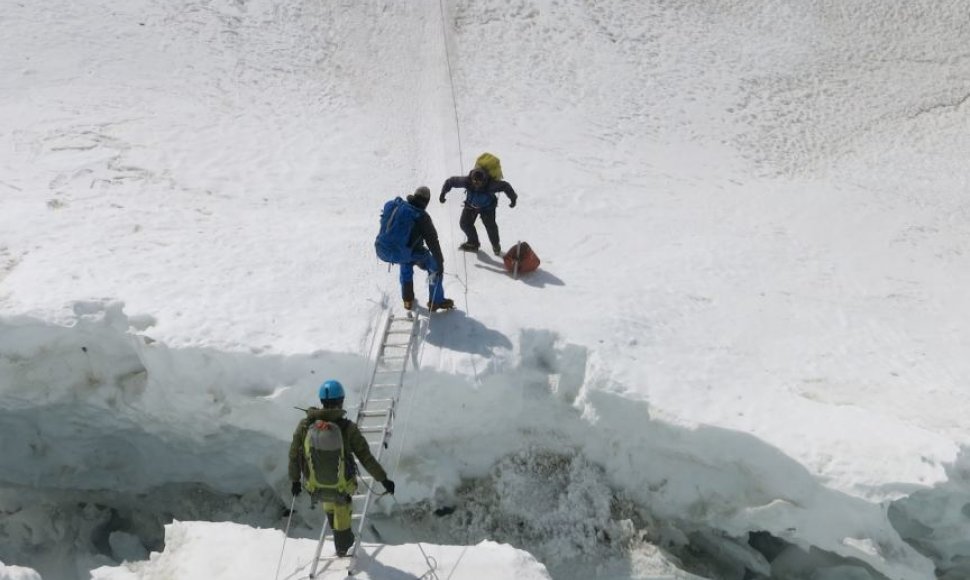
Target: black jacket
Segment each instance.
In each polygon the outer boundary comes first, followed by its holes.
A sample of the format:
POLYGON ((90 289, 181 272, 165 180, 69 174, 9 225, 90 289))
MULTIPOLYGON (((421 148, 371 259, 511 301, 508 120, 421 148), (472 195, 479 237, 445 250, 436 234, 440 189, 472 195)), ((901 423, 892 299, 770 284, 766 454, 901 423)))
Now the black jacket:
POLYGON ((436 229, 429 215, 420 202, 415 202, 413 196, 409 196, 406 201, 411 205, 421 210, 420 214, 411 233, 409 244, 410 248, 417 249, 425 243, 442 271, 444 271, 443 257, 436 229))
POLYGON ((466 191, 465 206, 475 209, 484 209, 497 204, 497 196, 498 192, 504 192, 513 204, 517 201, 517 194, 508 182, 501 180, 488 179, 480 188, 473 187, 470 176, 454 176, 447 179, 443 184, 440 196, 442 197, 453 188, 464 188, 466 191))

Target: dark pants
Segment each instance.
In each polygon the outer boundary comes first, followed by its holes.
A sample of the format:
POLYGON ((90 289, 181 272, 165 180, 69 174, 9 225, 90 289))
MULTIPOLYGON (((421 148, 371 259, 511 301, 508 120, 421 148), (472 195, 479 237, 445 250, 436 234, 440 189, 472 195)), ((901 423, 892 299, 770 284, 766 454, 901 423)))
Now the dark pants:
POLYGON ((496 208, 496 204, 489 207, 478 209, 469 206, 465 206, 461 214, 459 224, 461 229, 467 237, 467 242, 476 246, 480 245, 478 235, 475 226, 476 219, 480 215, 488 236, 490 243, 494 246, 498 246, 500 242, 498 227, 495 220, 496 208))

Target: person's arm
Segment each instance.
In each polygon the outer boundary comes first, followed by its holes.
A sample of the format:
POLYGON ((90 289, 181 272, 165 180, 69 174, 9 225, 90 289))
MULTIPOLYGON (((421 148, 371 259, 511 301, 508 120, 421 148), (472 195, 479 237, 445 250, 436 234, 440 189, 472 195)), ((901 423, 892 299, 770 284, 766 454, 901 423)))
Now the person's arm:
POLYGON ((361 433, 357 425, 349 421, 346 429, 349 444, 353 453, 367 471, 376 481, 383 482, 388 479, 387 474, 371 453, 368 443, 361 433))
POLYGON ((419 219, 417 223, 419 232, 421 236, 437 263, 442 273, 444 270, 443 257, 436 229, 429 215, 425 212, 419 219))
POLYGON ((509 183, 505 181, 499 181, 495 182, 495 191, 498 192, 500 191, 505 193, 510 200, 510 207, 514 208, 517 202, 517 194, 509 183))
POLYGON ((441 203, 445 203, 445 195, 453 188, 467 188, 467 184, 468 178, 465 176, 454 176, 447 179, 446 180, 443 185, 439 196, 439 200, 441 203))
POLYGON ((306 434, 306 419, 302 419, 298 425, 293 435, 289 451, 289 464, 288 473, 291 482, 300 482, 303 470, 303 466, 304 456, 303 445, 306 434))

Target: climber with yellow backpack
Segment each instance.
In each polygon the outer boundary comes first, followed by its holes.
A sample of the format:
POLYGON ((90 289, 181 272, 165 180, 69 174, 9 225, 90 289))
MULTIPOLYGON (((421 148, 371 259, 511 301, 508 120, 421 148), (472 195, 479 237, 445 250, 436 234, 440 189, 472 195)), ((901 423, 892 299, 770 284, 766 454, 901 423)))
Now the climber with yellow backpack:
POLYGON ((480 245, 475 222, 480 215, 495 255, 501 255, 499 232, 495 217, 498 200, 497 193, 504 192, 510 200, 510 207, 514 208, 517 201, 517 194, 509 183, 504 181, 500 162, 497 157, 489 153, 484 153, 476 159, 476 165, 467 176, 452 176, 444 182, 439 197, 440 203, 445 203, 447 193, 453 188, 464 188, 466 193, 464 205, 459 222, 460 228, 468 239, 458 247, 462 251, 477 252, 480 245))
POLYGON ((323 408, 311 407, 295 429, 289 452, 289 476, 292 483, 291 492, 295 498, 305 487, 313 501, 321 501, 333 534, 336 555, 344 557, 354 544, 355 536, 351 529, 352 497, 357 489, 357 470, 355 456, 371 476, 382 484, 387 493, 393 494, 395 490, 394 482, 388 478, 386 472, 373 456, 367 442, 354 422, 344 417, 343 405, 345 394, 342 384, 335 380, 328 380, 319 387, 318 395, 323 408))

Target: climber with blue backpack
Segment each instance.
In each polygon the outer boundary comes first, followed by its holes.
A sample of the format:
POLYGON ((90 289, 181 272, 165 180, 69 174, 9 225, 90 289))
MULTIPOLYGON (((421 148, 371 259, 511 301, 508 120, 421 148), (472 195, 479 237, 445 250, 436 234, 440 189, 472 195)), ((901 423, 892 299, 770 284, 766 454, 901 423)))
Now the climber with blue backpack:
POLYGON ((381 214, 380 231, 375 240, 375 249, 378 257, 383 261, 400 266, 401 292, 405 310, 413 310, 415 297, 413 282, 414 266, 428 272, 429 298, 427 305, 430 311, 447 310, 454 308, 453 300, 445 298, 442 281, 444 270, 443 258, 436 229, 426 209, 430 200, 430 189, 421 185, 405 200, 397 197, 385 203, 381 214))
POLYGON ((395 485, 371 453, 368 443, 354 422, 344 417, 343 405, 345 394, 342 384, 335 380, 327 380, 319 387, 318 395, 323 409, 312 407, 306 410, 306 417, 301 420, 294 433, 289 452, 289 476, 292 483, 291 492, 295 498, 305 487, 312 500, 322 502, 333 536, 336 556, 345 557, 356 540, 351 528, 352 498, 357 489, 357 469, 355 456, 371 476, 383 486, 387 493, 394 495, 395 485))

